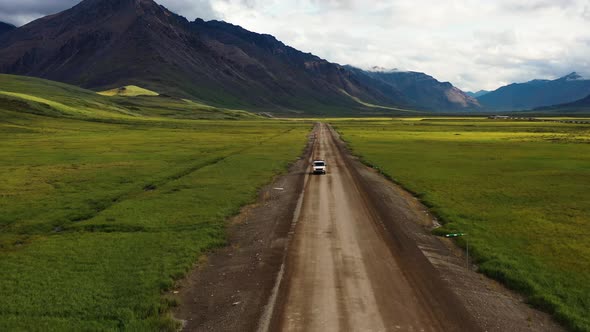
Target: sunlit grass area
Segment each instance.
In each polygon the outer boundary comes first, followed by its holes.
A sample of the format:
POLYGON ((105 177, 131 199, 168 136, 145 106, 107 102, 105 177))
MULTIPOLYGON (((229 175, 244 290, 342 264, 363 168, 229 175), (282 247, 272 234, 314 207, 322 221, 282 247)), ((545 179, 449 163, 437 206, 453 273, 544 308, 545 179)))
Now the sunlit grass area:
POLYGON ((588 193, 590 186, 590 125, 513 121, 499 121, 484 119, 436 119, 396 120, 377 119, 361 121, 332 121, 356 154, 420 197, 444 221, 444 227, 436 232, 443 233, 460 231, 468 234, 470 245, 482 272, 502 281, 527 295, 529 302, 549 312, 571 329, 577 331, 590 331, 590 201, 588 193))
POLYGON ((100 94, 106 96, 126 96, 130 97, 141 96, 158 96, 159 93, 137 86, 133 85, 125 86, 104 91, 98 92, 100 94))

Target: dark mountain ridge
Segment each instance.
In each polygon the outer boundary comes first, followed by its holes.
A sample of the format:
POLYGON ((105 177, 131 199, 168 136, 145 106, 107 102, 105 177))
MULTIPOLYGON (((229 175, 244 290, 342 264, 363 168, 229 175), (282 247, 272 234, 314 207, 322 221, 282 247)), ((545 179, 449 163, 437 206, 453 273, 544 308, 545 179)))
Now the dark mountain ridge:
POLYGON ((198 20, 191 22, 150 0, 85 0, 68 10, 42 18, 0 36, 0 72, 5 73, 40 77, 95 89, 104 89, 133 84, 171 95, 198 99, 215 105, 267 109, 300 110, 315 108, 364 108, 352 96, 368 103, 400 107, 410 106, 400 92, 392 90, 387 92, 372 89, 360 83, 364 78, 359 78, 359 74, 308 53, 304 53, 285 45, 270 35, 258 34, 224 22, 198 20))
POLYGON ((590 94, 590 80, 585 79, 580 75, 574 72, 560 78, 553 80, 534 80, 524 83, 514 83, 500 88, 477 98, 480 103, 485 107, 491 109, 506 110, 529 109, 571 102, 582 98, 590 94))
MULTIPOLYGON (((562 106, 579 107, 590 109, 590 95, 589 95, 584 98, 571 103, 566 104, 562 104, 562 106)), ((561 105, 556 105, 559 106, 561 105)))
POLYGON ((17 28, 14 25, 3 22, 0 21, 0 35, 13 30, 17 28))

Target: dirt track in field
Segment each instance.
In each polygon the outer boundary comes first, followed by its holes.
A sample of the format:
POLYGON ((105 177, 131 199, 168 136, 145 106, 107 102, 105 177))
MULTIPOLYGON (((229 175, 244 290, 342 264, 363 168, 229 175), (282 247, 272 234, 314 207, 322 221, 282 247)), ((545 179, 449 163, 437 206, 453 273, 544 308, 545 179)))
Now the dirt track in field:
POLYGON ((465 268, 463 255, 449 242, 430 235, 433 220, 424 207, 410 195, 352 157, 330 126, 322 124, 315 127, 305 156, 291 168, 290 173, 263 190, 259 204, 247 208, 234 221, 230 234, 231 246, 211 255, 203 268, 196 269, 180 288, 181 305, 175 316, 184 319, 186 331, 477 331, 557 331, 561 330, 548 317, 529 308, 516 296, 489 280, 465 268), (309 164, 312 159, 325 159, 328 165, 328 175, 309 175, 309 164))
POLYGON ((480 329, 456 297, 433 272, 426 259, 416 245, 413 249, 399 247, 393 244, 385 229, 374 204, 357 181, 354 170, 337 145, 334 136, 324 124, 317 133, 314 159, 326 160, 328 167, 328 175, 311 176, 307 186, 289 257, 282 301, 276 308, 272 330, 301 331, 382 331, 391 330, 414 331, 476 331, 480 329), (417 262, 421 260, 426 264, 405 264, 406 260, 417 262), (418 275, 427 277, 413 278, 418 275))

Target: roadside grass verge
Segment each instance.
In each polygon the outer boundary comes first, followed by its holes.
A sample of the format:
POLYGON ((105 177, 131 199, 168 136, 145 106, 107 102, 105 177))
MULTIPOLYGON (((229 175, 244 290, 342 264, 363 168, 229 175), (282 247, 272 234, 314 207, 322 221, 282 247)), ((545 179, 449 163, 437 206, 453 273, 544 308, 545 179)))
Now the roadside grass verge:
MULTIPOLYGON (((440 218, 444 225, 437 233, 464 232, 469 234, 470 250, 474 255, 480 271, 523 293, 531 304, 548 312, 572 331, 590 331, 590 201, 587 196, 590 180, 590 125, 529 122, 497 121, 482 119, 446 119, 396 120, 374 119, 365 121, 332 121, 354 152, 366 161, 415 194, 440 218)), ((459 244, 464 245, 463 239, 458 239, 459 244)))
POLYGON ((282 171, 301 154, 311 124, 300 122, 261 120, 237 121, 202 120, 198 121, 161 119, 150 121, 112 118, 105 122, 81 121, 77 119, 48 117, 13 111, 0 104, 0 232, 0 331, 93 330, 131 330, 150 331, 173 330, 178 326, 167 314, 174 301, 164 297, 163 292, 173 287, 176 280, 183 277, 206 251, 225 244, 225 221, 244 205, 254 201, 259 188, 282 171))

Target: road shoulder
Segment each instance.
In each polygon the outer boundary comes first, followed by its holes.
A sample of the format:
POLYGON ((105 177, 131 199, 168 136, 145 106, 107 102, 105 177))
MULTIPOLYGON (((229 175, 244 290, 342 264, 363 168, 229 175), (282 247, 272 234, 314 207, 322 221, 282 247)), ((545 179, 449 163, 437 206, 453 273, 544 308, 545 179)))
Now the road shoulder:
POLYGON ((350 153, 346 145, 339 137, 338 133, 333 131, 341 148, 358 174, 363 185, 377 205, 377 210, 386 211, 388 217, 382 218, 386 231, 393 237, 398 238, 402 236, 415 243, 434 268, 434 273, 438 273, 446 285, 455 295, 484 331, 565 331, 549 315, 529 307, 520 296, 495 281, 475 272, 476 267, 472 266, 468 269, 463 251, 450 240, 432 235, 431 231, 437 225, 437 221, 420 201, 398 185, 388 180, 377 171, 365 165, 350 153))
POLYGON ((253 331, 258 328, 259 320, 272 293, 283 262, 294 215, 299 197, 302 192, 313 144, 313 132, 302 156, 289 168, 288 172, 260 190, 257 202, 242 209, 240 214, 230 220, 228 228, 228 245, 208 254, 169 295, 177 299, 179 305, 173 312, 173 316, 183 323, 183 331, 253 331))

